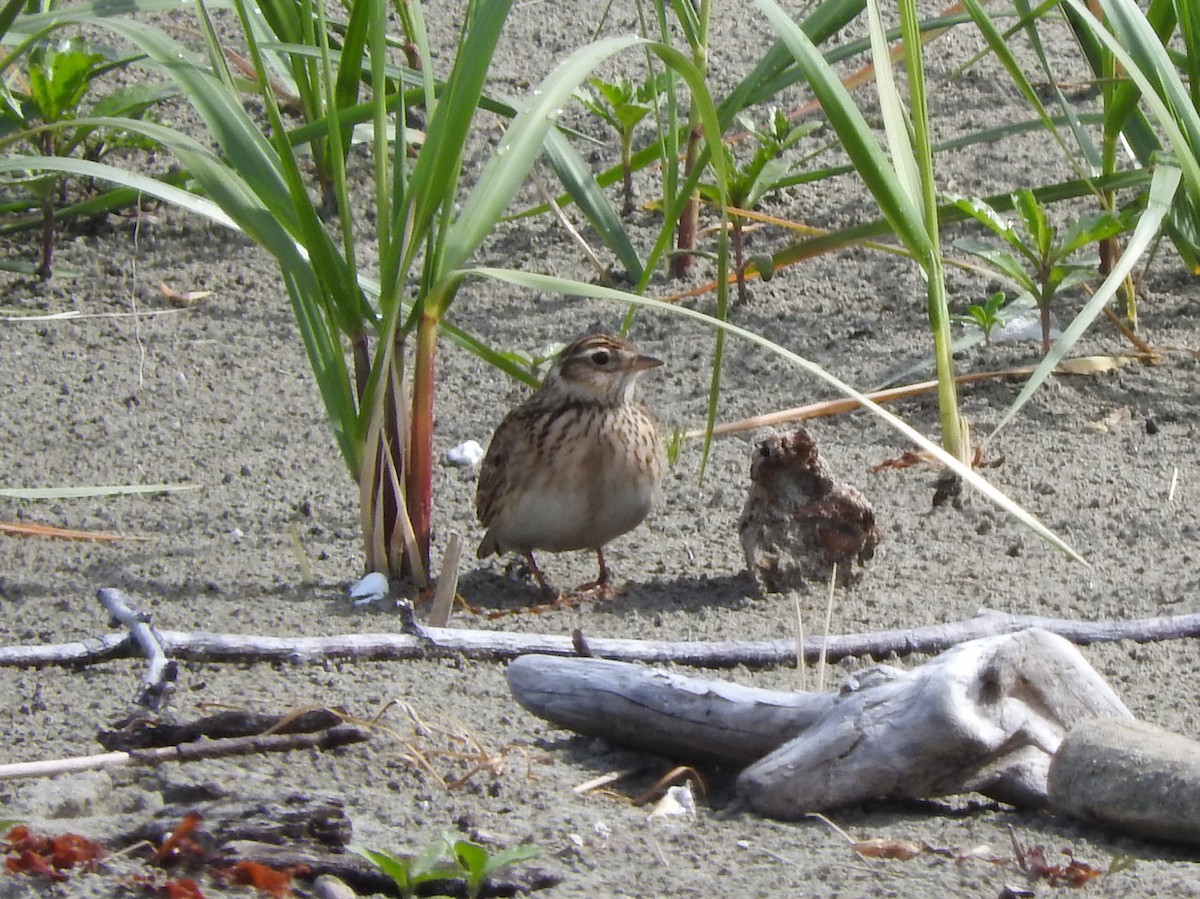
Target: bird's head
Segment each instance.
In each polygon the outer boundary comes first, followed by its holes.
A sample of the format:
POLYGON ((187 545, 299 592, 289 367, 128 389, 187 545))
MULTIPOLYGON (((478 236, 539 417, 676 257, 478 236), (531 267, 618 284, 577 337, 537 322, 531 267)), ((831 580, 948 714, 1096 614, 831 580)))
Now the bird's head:
POLYGON ((593 334, 575 340, 559 353, 546 380, 546 387, 562 390, 578 400, 617 405, 631 400, 636 379, 644 371, 662 364, 661 360, 641 354, 631 341, 610 334, 593 334))

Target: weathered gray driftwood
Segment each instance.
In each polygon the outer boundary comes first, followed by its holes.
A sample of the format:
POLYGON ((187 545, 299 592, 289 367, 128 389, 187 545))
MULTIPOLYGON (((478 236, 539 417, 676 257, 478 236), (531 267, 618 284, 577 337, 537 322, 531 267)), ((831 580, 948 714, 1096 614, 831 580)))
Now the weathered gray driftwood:
POLYGON ((178 664, 168 656, 156 631, 151 627, 149 616, 133 609, 122 592, 112 588, 101 588, 98 592, 98 599, 109 613, 114 625, 127 627, 131 639, 139 651, 149 662, 143 678, 142 685, 135 697, 135 703, 153 711, 161 710, 173 694, 178 674, 178 664))
POLYGON ((1053 809, 1089 820, 1102 822, 1139 836, 1158 838, 1200 845, 1200 742, 1153 726, 1144 722, 1110 718, 1085 720, 1076 724, 1065 738, 1049 769, 1049 791, 1053 809))
POLYGON ((533 713, 571 729, 684 760, 717 758, 738 763, 757 758, 738 778, 739 793, 754 811, 782 819, 874 798, 921 798, 973 791, 1029 808, 1047 804, 1047 766, 1070 724, 1089 716, 1133 717, 1112 690, 1068 641, 1043 631, 1029 630, 965 643, 910 671, 880 665, 855 675, 835 694, 785 694, 678 676, 614 662, 529 656, 514 661, 507 670, 510 686, 519 702, 533 713))
MULTIPOLYGON (((455 628, 420 627, 418 633, 370 633, 312 637, 278 637, 153 629, 158 644, 171 660, 209 662, 322 663, 332 659, 369 660, 402 660, 451 656, 498 661, 533 653, 578 656, 577 642, 571 635, 503 632, 455 628)), ((815 661, 823 651, 830 662, 849 656, 885 657, 915 653, 934 653, 973 639, 1032 628, 1047 630, 1080 644, 1125 640, 1147 642, 1200 636, 1200 613, 1143 619, 1090 621, 1014 615, 983 609, 971 619, 912 628, 806 639, 802 650, 807 661, 815 661)), ((652 641, 588 636, 585 641, 592 655, 603 658, 715 668, 737 666, 764 667, 796 664, 796 642, 792 639, 761 641, 652 641)), ((0 646, 0 667, 83 666, 144 655, 128 631, 59 644, 0 646)), ((156 667, 152 666, 146 682, 154 682, 156 667)))

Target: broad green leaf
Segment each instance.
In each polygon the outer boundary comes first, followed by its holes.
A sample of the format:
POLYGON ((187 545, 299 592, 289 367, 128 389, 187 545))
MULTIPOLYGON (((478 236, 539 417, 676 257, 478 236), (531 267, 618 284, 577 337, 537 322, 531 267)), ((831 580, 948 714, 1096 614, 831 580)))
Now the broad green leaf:
POLYGON ((1001 238, 1011 247, 1028 258, 1033 258, 1011 221, 999 213, 992 204, 980 198, 948 195, 944 199, 951 206, 978 222, 1001 238))
POLYGON ((135 83, 121 86, 99 98, 91 107, 90 116, 95 117, 139 116, 151 106, 165 100, 178 95, 178 90, 170 85, 149 83, 135 83))
POLYGON ((1057 239, 1055 253, 1058 258, 1066 258, 1076 251, 1091 244, 1096 244, 1103 240, 1121 233, 1128 227, 1121 217, 1105 212, 1084 215, 1075 220, 1066 231, 1057 239))
POLYGON ((1013 192, 1013 205, 1021 220, 1033 252, 1033 259, 1045 259, 1051 256, 1054 232, 1048 221, 1043 204, 1039 202, 1031 190, 1024 188, 1013 192))
POLYGON ((539 847, 531 844, 522 844, 492 854, 488 861, 487 868, 489 875, 505 867, 537 857, 540 853, 539 847))
POLYGON ((1025 263, 1006 250, 987 241, 970 238, 963 238, 954 242, 956 248, 986 261, 993 268, 1007 277, 1020 289, 1035 291, 1036 287, 1032 278, 1025 268, 1025 263))

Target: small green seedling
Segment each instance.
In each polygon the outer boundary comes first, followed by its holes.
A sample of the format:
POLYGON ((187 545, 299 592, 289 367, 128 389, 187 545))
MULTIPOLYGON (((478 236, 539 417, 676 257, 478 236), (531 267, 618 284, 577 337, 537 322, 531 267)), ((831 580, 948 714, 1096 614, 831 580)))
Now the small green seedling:
POLYGON ((1003 291, 998 291, 993 294, 982 304, 969 304, 965 315, 957 317, 959 321, 967 324, 971 324, 979 328, 983 335, 985 344, 991 345, 991 335, 994 329, 1003 323, 1000 314, 1003 310, 1007 301, 1007 297, 1003 291))
MULTIPOLYGON (((723 146, 730 178, 726 193, 729 206, 753 212, 766 195, 779 188, 795 163, 784 159, 785 154, 801 140, 820 127, 819 122, 793 126, 781 109, 772 108, 768 112, 766 125, 760 128, 746 116, 739 117, 739 122, 753 138, 756 147, 750 158, 740 163, 728 146, 723 146)), ((746 298, 743 228, 744 217, 731 213, 735 270, 737 275, 739 301, 744 303, 746 298)), ((750 260, 766 281, 773 273, 773 263, 768 255, 760 255, 750 260)), ((699 188, 709 201, 715 201, 719 192, 709 183, 699 188)))
POLYGON ((1049 223, 1045 207, 1029 189, 1021 189, 1011 196, 1020 224, 1020 230, 986 203, 976 198, 950 197, 950 202, 984 226, 1004 242, 999 245, 993 241, 965 238, 955 242, 956 247, 984 261, 988 267, 1034 297, 1040 310, 1044 353, 1050 350, 1050 312, 1053 299, 1059 292, 1084 282, 1095 274, 1097 261, 1072 261, 1071 257, 1086 246, 1100 242, 1128 230, 1131 224, 1127 216, 1104 212, 1082 216, 1061 234, 1049 223))
POLYGON ((507 867, 534 857, 540 852, 536 846, 525 844, 495 853, 480 844, 467 840, 457 839, 451 834, 444 834, 442 838, 432 843, 414 856, 405 856, 358 846, 349 847, 352 851, 375 865, 394 881, 403 899, 412 899, 422 885, 435 881, 462 881, 469 899, 477 899, 489 879, 507 867))
MULTIPOLYGON (((101 75, 129 64, 130 58, 113 59, 94 49, 81 38, 76 37, 61 42, 30 45, 22 60, 9 59, 9 73, 0 84, 0 153, 19 145, 45 157, 66 157, 74 155, 96 161, 118 146, 149 149, 152 143, 121 132, 80 121, 84 116, 138 119, 154 104, 175 92, 160 85, 135 83, 107 92, 84 110, 85 102, 101 75)), ((36 273, 44 279, 51 276, 55 209, 61 202, 66 177, 57 173, 34 175, 22 181, 30 196, 25 208, 41 209, 42 259, 36 273)))
POLYGON ((669 467, 673 469, 677 464, 685 439, 685 432, 683 428, 677 426, 672 429, 670 438, 667 442, 666 449, 667 458, 669 467))
POLYGON ((639 85, 622 76, 610 82, 599 78, 592 78, 587 81, 598 97, 582 87, 575 93, 585 108, 616 130, 619 135, 624 194, 622 214, 628 216, 633 212, 632 160, 632 142, 636 127, 654 108, 655 101, 670 85, 672 74, 668 72, 658 72, 639 85))
MULTIPOLYGON (((539 851, 536 846, 524 844, 492 854, 484 845, 466 840, 456 840, 450 844, 455 858, 466 880, 467 894, 470 899, 477 899, 488 879, 507 867, 534 857, 539 851)), ((446 837, 448 844, 451 838, 446 837)))
POLYGON ((350 846, 350 850, 375 865, 395 883, 402 899, 412 899, 423 884, 439 880, 454 880, 460 876, 461 869, 452 857, 450 847, 446 839, 439 839, 413 856, 398 855, 382 850, 374 850, 359 846, 350 846))

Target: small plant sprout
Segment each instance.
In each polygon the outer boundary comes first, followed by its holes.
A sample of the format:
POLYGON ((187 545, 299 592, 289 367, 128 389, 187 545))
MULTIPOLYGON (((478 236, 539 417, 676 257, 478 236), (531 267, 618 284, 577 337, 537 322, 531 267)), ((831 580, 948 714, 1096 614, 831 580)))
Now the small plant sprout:
MULTIPOLYGON (((793 126, 781 109, 773 108, 767 112, 767 124, 760 129, 748 116, 739 116, 739 122, 753 138, 755 146, 752 156, 740 164, 728 146, 723 146, 730 180, 727 191, 731 222, 735 270, 738 283, 738 298, 743 304, 746 300, 743 216, 738 214, 738 210, 753 211, 767 194, 778 188, 792 166, 783 156, 802 139, 820 127, 819 122, 793 126)), ((755 268, 762 274, 767 271, 773 272, 773 265, 765 255, 751 260, 755 268)), ((715 198, 712 185, 701 185, 700 190, 710 202, 715 198)))
POLYGON ((1096 274, 1096 260, 1072 262, 1071 257, 1086 246, 1098 243, 1128 230, 1131 224, 1125 216, 1104 212, 1082 216, 1061 234, 1048 220, 1045 207, 1029 189, 1022 189, 1011 195, 1020 223, 1019 229, 986 203, 976 198, 952 197, 950 201, 1002 240, 1001 244, 988 240, 964 238, 955 242, 956 247, 980 259, 991 269, 1034 297, 1040 311, 1043 351, 1048 354, 1050 347, 1050 312, 1053 299, 1059 292, 1080 284, 1096 274))
POLYGON ((402 899, 410 899, 415 896, 422 885, 432 881, 458 879, 461 870, 451 857, 449 842, 440 838, 412 856, 399 855, 383 850, 374 850, 359 846, 350 846, 351 850, 376 866, 395 883, 402 899))
POLYGON ((991 345, 991 335, 994 329, 1002 324, 1001 313, 1007 301, 1004 291, 997 291, 981 304, 968 304, 965 315, 957 317, 960 322, 977 327, 983 334, 985 344, 991 345))
POLYGON ((488 879, 505 868, 536 856, 539 851, 537 847, 529 844, 523 844, 493 854, 483 845, 467 840, 456 840, 451 843, 451 837, 446 837, 466 883, 468 898, 477 899, 488 879))
POLYGON ((394 881, 401 896, 405 899, 424 893, 420 888, 433 881, 455 881, 462 882, 466 896, 475 899, 480 896, 488 880, 506 868, 536 856, 539 851, 536 846, 524 844, 495 853, 490 852, 485 846, 468 840, 457 839, 451 834, 444 834, 442 838, 431 843, 414 856, 399 855, 386 851, 369 849, 352 845, 351 850, 375 865, 394 881))
MULTIPOLYGON (((126 64, 128 59, 111 59, 77 37, 54 43, 31 44, 26 52, 6 60, 13 74, 0 82, 0 154, 15 146, 26 145, 36 153, 49 157, 79 156, 95 161, 116 145, 111 137, 105 139, 96 124, 76 123, 83 115, 140 118, 149 106, 171 93, 158 85, 138 83, 108 92, 85 111, 84 103, 100 75, 126 64), (23 71, 14 65, 23 54, 23 71)), ((61 201, 65 178, 61 173, 49 172, 29 177, 24 183, 30 194, 29 207, 41 209, 41 261, 36 273, 43 279, 51 277, 56 208, 61 201)), ((149 141, 125 137, 120 140, 143 147, 153 146, 149 141)))
POLYGON ((649 76, 642 84, 638 85, 622 75, 613 81, 606 81, 598 77, 589 78, 588 83, 598 96, 581 87, 576 93, 584 107, 616 130, 620 140, 620 157, 623 179, 623 201, 622 214, 628 217, 633 211, 632 158, 632 142, 636 127, 654 108, 656 99, 668 88, 672 74, 664 71, 649 76))

